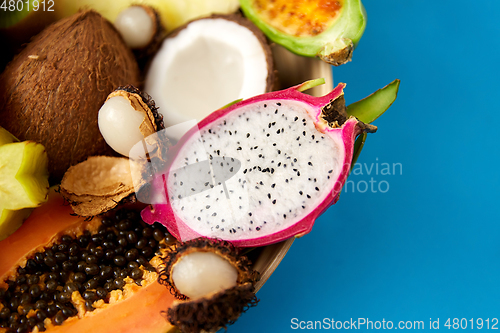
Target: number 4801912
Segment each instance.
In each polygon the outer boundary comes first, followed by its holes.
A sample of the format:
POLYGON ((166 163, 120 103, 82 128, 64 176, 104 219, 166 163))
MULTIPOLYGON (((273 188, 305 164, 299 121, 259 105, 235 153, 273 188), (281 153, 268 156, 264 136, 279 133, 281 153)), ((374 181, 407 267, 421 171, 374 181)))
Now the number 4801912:
POLYGON ((19 12, 24 10, 29 11, 39 11, 37 10, 46 11, 54 11, 54 0, 3 0, 0 6, 0 10, 4 11, 8 11, 12 12, 17 11, 19 12))
POLYGON ((467 329, 468 326, 471 329, 498 329, 498 318, 492 318, 484 319, 480 318, 472 319, 474 318, 468 319, 464 318, 458 319, 460 318, 448 318, 444 326, 450 329, 467 329))

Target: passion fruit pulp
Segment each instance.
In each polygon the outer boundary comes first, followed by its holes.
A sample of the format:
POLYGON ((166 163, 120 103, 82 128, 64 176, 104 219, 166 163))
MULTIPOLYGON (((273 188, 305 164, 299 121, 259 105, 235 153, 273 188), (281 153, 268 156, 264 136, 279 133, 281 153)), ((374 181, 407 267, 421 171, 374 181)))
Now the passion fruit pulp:
POLYGON ((330 64, 338 66, 351 60, 353 51, 363 34, 366 24, 366 12, 360 0, 340 0, 336 1, 324 0, 308 0, 304 1, 294 0, 278 0, 274 1, 252 0, 240 0, 241 7, 245 15, 257 25, 272 41, 283 46, 292 52, 306 57, 318 57, 330 64))

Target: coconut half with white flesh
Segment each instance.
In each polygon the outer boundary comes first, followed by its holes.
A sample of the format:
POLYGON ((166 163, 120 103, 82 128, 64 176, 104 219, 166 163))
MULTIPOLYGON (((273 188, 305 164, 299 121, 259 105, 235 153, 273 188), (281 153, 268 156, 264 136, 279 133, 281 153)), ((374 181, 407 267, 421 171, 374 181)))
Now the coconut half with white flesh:
MULTIPOLYGON (((212 112, 236 100, 258 95, 272 90, 274 81, 274 70, 271 50, 264 35, 249 21, 241 16, 242 15, 217 15, 193 21, 178 29, 167 37, 151 63, 145 78, 145 91, 153 97, 163 116, 166 128, 191 120, 200 120, 212 112)), ((178 139, 182 133, 173 135, 173 139, 178 139)))

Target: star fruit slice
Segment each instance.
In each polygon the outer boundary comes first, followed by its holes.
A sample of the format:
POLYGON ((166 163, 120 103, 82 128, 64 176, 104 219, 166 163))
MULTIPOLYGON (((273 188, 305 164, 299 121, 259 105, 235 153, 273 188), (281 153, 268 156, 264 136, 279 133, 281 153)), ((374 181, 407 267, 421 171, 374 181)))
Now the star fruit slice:
POLYGON ((17 139, 4 129, 0 127, 0 240, 6 238, 16 230, 29 215, 31 208, 36 207, 47 200, 49 186, 48 179, 48 159, 43 145, 31 141, 17 142, 17 139))

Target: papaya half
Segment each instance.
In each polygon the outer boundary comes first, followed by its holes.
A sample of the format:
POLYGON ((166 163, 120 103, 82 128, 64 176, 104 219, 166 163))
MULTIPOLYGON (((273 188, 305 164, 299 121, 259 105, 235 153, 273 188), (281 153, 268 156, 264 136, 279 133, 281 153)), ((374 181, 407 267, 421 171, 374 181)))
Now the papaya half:
POLYGON ((173 328, 163 315, 174 299, 169 290, 157 282, 157 270, 161 250, 168 247, 169 235, 165 230, 143 224, 136 211, 123 209, 107 216, 90 219, 74 216, 71 208, 57 192, 51 190, 47 203, 36 209, 18 230, 0 243, 0 332, 110 332, 135 332, 164 333, 173 328))

